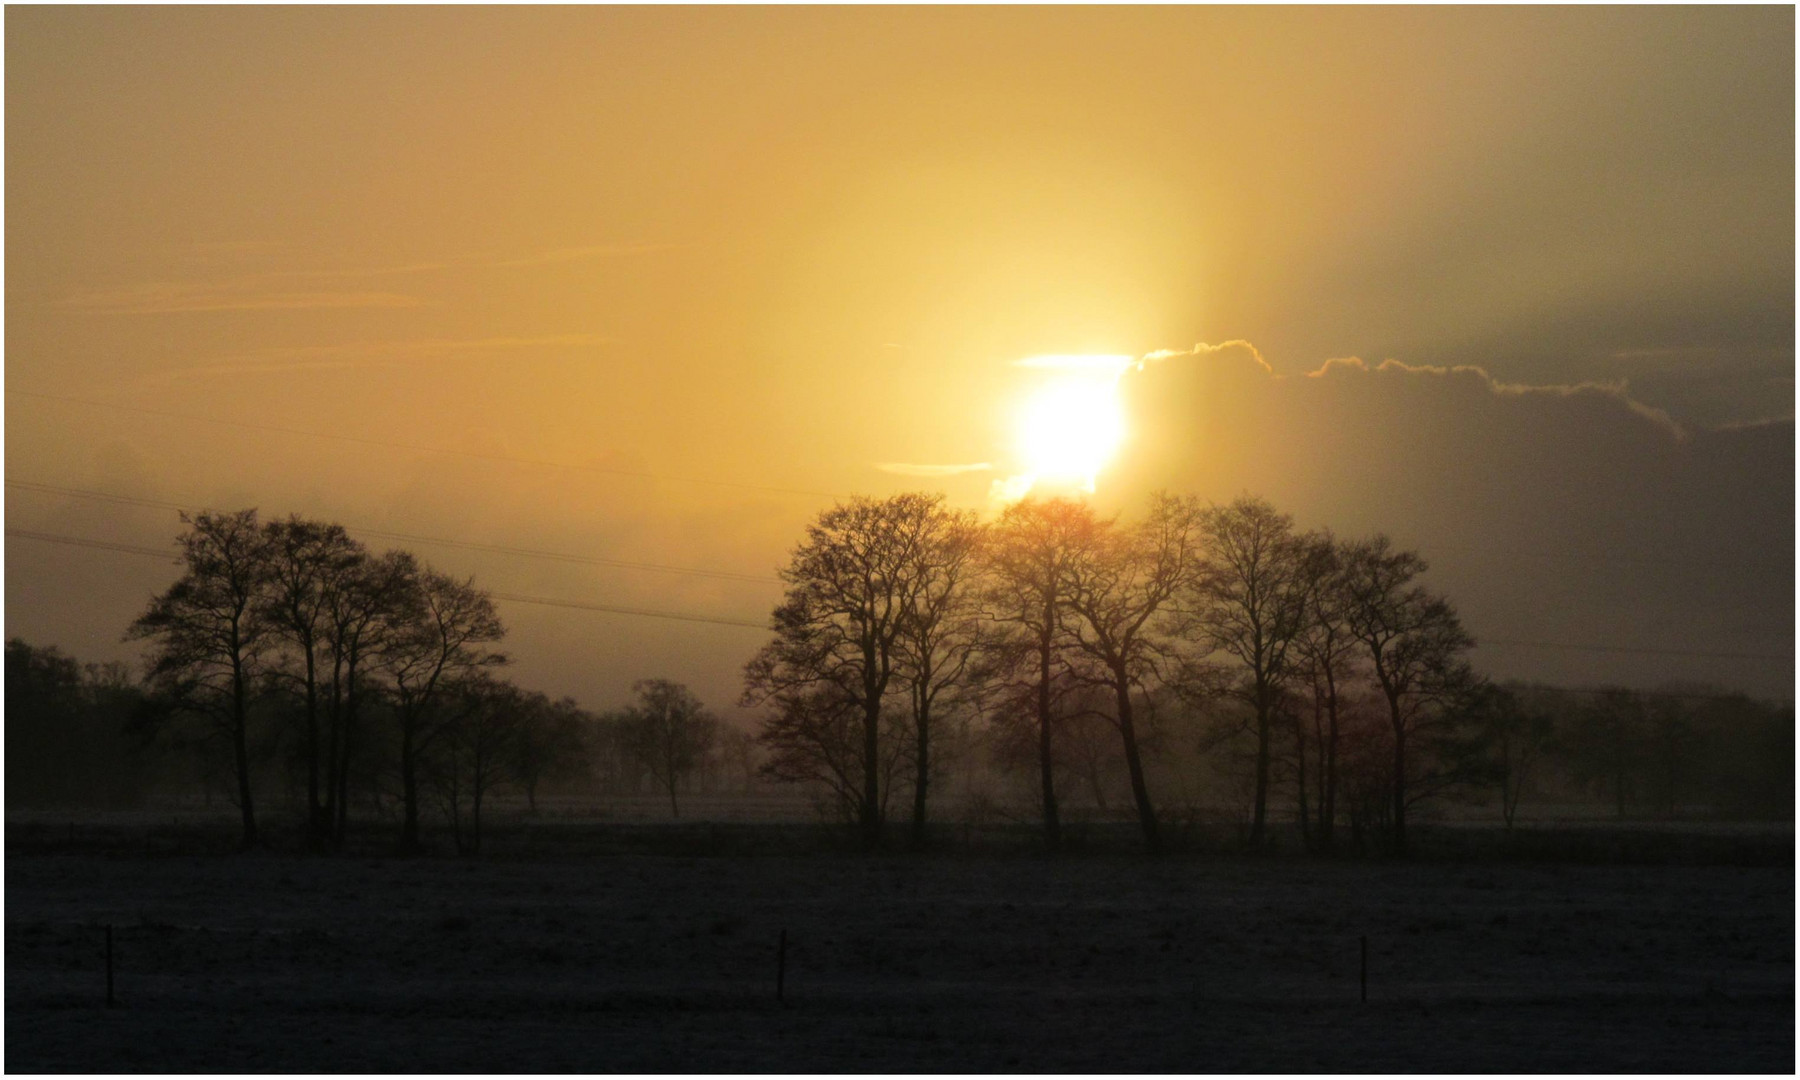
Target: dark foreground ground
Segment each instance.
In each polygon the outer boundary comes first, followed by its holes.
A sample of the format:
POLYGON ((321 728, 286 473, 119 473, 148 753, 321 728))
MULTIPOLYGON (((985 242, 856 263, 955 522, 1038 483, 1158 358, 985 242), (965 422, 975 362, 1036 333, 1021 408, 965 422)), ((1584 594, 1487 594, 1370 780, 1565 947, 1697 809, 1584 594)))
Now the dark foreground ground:
POLYGON ((1794 1068, 1794 866, 1415 865, 1187 856, 1156 862, 1129 856, 750 854, 680 857, 630 853, 483 860, 62 852, 9 840, 6 873, 5 1067, 11 1071, 1210 1071, 1792 1072, 1794 1068), (118 1006, 106 1009, 101 927, 114 925, 118 1006), (775 1000, 778 934, 789 938, 785 1004, 775 1000), (1357 1000, 1360 936, 1369 937, 1369 1002, 1357 1000))

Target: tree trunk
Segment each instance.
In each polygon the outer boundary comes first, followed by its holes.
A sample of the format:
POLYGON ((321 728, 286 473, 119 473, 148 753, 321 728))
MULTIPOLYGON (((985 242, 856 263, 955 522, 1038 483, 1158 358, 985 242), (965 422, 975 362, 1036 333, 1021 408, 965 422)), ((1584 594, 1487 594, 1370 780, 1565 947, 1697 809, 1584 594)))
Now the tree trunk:
POLYGON ((472 792, 471 807, 470 855, 479 855, 481 847, 481 817, 483 797, 483 786, 478 778, 472 792))
POLYGON ((1250 845, 1253 850, 1261 850, 1265 841, 1267 799, 1269 784, 1270 756, 1270 710, 1266 688, 1259 686, 1256 693, 1257 727, 1257 752, 1255 786, 1255 797, 1250 845))
POLYGON ((1097 756, 1089 755, 1086 764, 1086 773, 1097 808, 1103 812, 1109 809, 1100 773, 1097 756))
POLYGON ((1129 683, 1123 671, 1114 669, 1116 704, 1120 731, 1124 744, 1132 790, 1147 848, 1153 854, 1161 853, 1161 844, 1157 821, 1147 788, 1135 734, 1133 709, 1129 692, 1129 683))
POLYGON ((879 738, 880 704, 878 698, 871 703, 865 703, 864 736, 864 773, 860 817, 861 832, 865 846, 872 848, 878 847, 881 839, 881 825, 879 792, 879 738))
POLYGON ((326 744, 324 757, 326 770, 325 791, 321 828, 322 836, 329 846, 335 839, 335 822, 340 798, 338 761, 343 711, 342 690, 342 663, 334 653, 328 699, 326 744))
POLYGON ((304 642, 305 662, 305 693, 308 772, 308 823, 309 843, 315 848, 321 846, 323 838, 322 824, 323 816, 320 787, 320 742, 318 726, 318 710, 315 654, 311 640, 304 642))
MULTIPOLYGON (((1060 824, 1054 786, 1051 722, 1050 691, 1051 642, 1047 631, 1040 641, 1040 676, 1037 691, 1037 711, 1043 816, 1047 849, 1054 851, 1060 847, 1060 824)), ((1052 626, 1053 602, 1046 601, 1046 628, 1052 626)))
POLYGON ((414 853, 419 845, 419 824, 416 767, 416 755, 414 749, 414 720, 410 710, 404 710, 402 716, 402 736, 401 759, 404 813, 400 848, 403 853, 414 853))
POLYGON ((864 846, 872 850, 880 845, 881 838, 880 794, 879 779, 881 691, 876 682, 875 665, 877 658, 873 642, 868 642, 864 647, 864 744, 863 748, 864 770, 860 823, 864 846))
POLYGON ((242 846, 246 849, 253 848, 257 842, 257 831, 253 804, 247 743, 247 700, 241 663, 234 654, 233 660, 232 715, 232 728, 240 807, 243 831, 242 846))
POLYGON ((916 719, 916 767, 912 830, 912 846, 916 849, 922 849, 925 845, 929 772, 929 747, 930 703, 928 697, 921 692, 917 698, 916 719))
POLYGON ((347 813, 349 797, 348 774, 352 753, 352 738, 357 718, 356 674, 353 660, 347 671, 346 688, 338 762, 334 765, 337 775, 337 793, 336 816, 333 831, 334 846, 341 849, 345 841, 347 828, 347 813))
POLYGON ((1327 695, 1326 699, 1328 728, 1323 761, 1324 783, 1324 793, 1319 812, 1320 818, 1320 849, 1327 854, 1333 850, 1335 841, 1335 822, 1337 789, 1338 707, 1334 676, 1327 667, 1327 695))
POLYGON ((1394 724, 1393 778, 1392 783, 1393 799, 1392 812, 1393 816, 1392 829, 1395 856, 1405 857, 1407 853, 1405 788, 1406 784, 1405 731, 1403 723, 1397 719, 1397 709, 1394 724))
POLYGON ((1310 822, 1307 795, 1307 772, 1306 768, 1307 746, 1305 726, 1297 715, 1294 719, 1294 726, 1297 760, 1297 771, 1296 780, 1298 817, 1304 847, 1308 850, 1314 850, 1314 837, 1310 822))

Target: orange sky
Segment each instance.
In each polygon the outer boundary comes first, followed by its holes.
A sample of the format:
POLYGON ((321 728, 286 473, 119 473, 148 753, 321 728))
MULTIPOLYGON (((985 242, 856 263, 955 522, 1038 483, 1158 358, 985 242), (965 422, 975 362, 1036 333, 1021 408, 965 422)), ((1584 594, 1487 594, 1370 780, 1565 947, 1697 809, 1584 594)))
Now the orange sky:
MULTIPOLYGON (((1784 653, 1790 661, 1679 669, 1777 693, 1792 682, 1790 602, 1739 617, 1749 594, 1792 595, 1792 451, 1715 446, 1690 432, 1793 417, 1793 13, 1791 9, 1158 9, 10 8, 6 14, 6 479, 176 502, 297 510, 391 531, 768 576, 826 495, 917 486, 875 463, 1011 463, 1010 414, 1038 374, 1012 363, 1034 353, 1143 353, 1247 339, 1287 387, 1334 356, 1483 368, 1502 384, 1625 383, 1630 400, 1665 411, 1687 447, 1656 482, 1625 479, 1607 447, 1638 444, 1613 421, 1533 420, 1591 467, 1560 475, 1628 541, 1652 519, 1676 531, 1694 471, 1708 490, 1777 491, 1757 521, 1787 519, 1737 584, 1694 586, 1684 571, 1572 576, 1467 557, 1500 527, 1553 537, 1568 505, 1534 498, 1550 480, 1520 463, 1489 499, 1483 536, 1463 535, 1422 496, 1439 476, 1412 445, 1327 484, 1299 464, 1194 474, 1128 445, 1119 475, 1173 477, 1220 498, 1255 485, 1314 523, 1435 542, 1476 633, 1784 653), (26 391, 232 422, 234 427, 26 396, 26 391)), ((610 706, 638 676, 682 677, 723 705, 755 631, 509 605, 521 681, 610 706)), ((150 559, 13 538, 6 545, 7 631, 96 658, 130 655, 116 635, 169 571, 150 559)), ((417 546, 431 560, 513 593, 760 619, 775 586, 417 546)), ((6 494, 7 526, 142 545, 163 543, 175 528, 170 511, 67 497, 13 485, 6 494)), ((1669 665, 1621 656, 1483 652, 1502 673, 1653 681, 1669 665)), ((1291 450, 1349 422, 1346 402, 1270 412, 1275 447, 1291 450)), ((993 474, 928 481, 978 506, 993 474)), ((1177 400, 1159 428, 1194 433, 1202 420, 1177 400)), ((1225 461, 1234 446, 1181 443, 1177 454, 1225 461)), ((1716 537, 1671 538, 1678 568, 1716 537)), ((1485 444, 1446 434, 1480 472, 1485 444)))

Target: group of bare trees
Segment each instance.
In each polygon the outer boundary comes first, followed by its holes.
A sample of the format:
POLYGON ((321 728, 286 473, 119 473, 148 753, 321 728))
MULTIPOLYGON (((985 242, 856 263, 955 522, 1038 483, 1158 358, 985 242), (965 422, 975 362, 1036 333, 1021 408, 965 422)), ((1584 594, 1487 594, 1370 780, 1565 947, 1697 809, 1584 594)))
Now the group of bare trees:
POLYGON ((472 582, 434 570, 406 551, 373 554, 337 525, 294 517, 264 522, 247 511, 184 515, 181 576, 131 625, 127 637, 150 642, 145 693, 133 726, 206 755, 226 747, 245 846, 257 843, 256 736, 272 725, 297 734, 309 842, 318 849, 343 846, 353 788, 398 807, 400 850, 419 849, 422 811, 436 805, 460 853, 481 850, 483 805, 502 787, 522 793, 534 811, 541 782, 583 780, 603 753, 626 762, 631 781, 648 775, 678 813, 678 792, 716 750, 730 749, 731 737, 685 686, 661 678, 638 683, 635 705, 600 716, 501 679, 503 626, 490 596, 472 582))
POLYGON ((911 784, 913 837, 923 838, 933 769, 931 733, 947 709, 1034 727, 1043 828, 1049 846, 1059 844, 1058 742, 1083 721, 1103 720, 1115 733, 1145 844, 1154 851, 1163 845, 1146 763, 1146 719, 1160 708, 1207 714, 1214 742, 1249 739, 1255 748, 1251 844, 1265 844, 1277 770, 1283 771, 1306 842, 1329 851, 1344 809, 1346 764, 1356 751, 1355 822, 1379 820, 1395 850, 1405 851, 1407 810, 1473 774, 1457 743, 1475 717, 1483 686, 1463 657, 1473 644, 1449 603, 1419 582, 1426 562, 1382 537, 1348 543, 1323 532, 1305 532, 1263 500, 1245 497, 1222 507, 1162 493, 1135 519, 1101 517, 1086 502, 1027 498, 986 526, 931 494, 904 494, 885 499, 857 498, 822 512, 782 573, 789 590, 773 618, 774 637, 747 666, 745 704, 768 709, 760 738, 771 751, 770 775, 825 785, 871 843, 879 842, 893 786, 911 784), (1369 761, 1366 719, 1378 712, 1384 761, 1369 761), (1366 805, 1379 788, 1383 806, 1366 805))
POLYGON ((94 763, 120 798, 138 798, 155 783, 148 761, 125 744, 74 746, 67 733, 127 728, 191 758, 203 791, 225 790, 241 814, 243 843, 256 844, 263 789, 278 780, 317 849, 343 847, 353 799, 395 821, 401 851, 420 847, 423 810, 439 809, 459 852, 481 849, 483 808, 503 787, 536 808, 541 783, 600 795, 658 791, 679 816, 684 791, 750 789, 753 776, 810 784, 873 845, 882 842, 897 794, 909 807, 912 842, 924 844, 933 799, 974 739, 996 751, 995 762, 1028 770, 1047 845, 1060 845, 1069 787, 1105 808, 1109 789, 1125 789, 1147 848, 1162 848, 1173 756, 1186 751, 1243 784, 1246 842, 1266 846, 1276 818, 1294 822, 1307 847, 1323 852, 1376 839, 1404 853, 1409 814, 1423 802, 1459 792, 1496 796, 1507 825, 1535 783, 1606 797, 1617 809, 1675 814, 1693 800, 1754 814, 1791 796, 1792 711, 1730 695, 1606 691, 1578 701, 1546 690, 1490 684, 1464 658, 1473 644, 1449 602, 1424 586, 1425 560, 1379 536, 1353 542, 1306 530, 1259 498, 1216 505, 1159 493, 1139 517, 1104 517, 1079 500, 1025 499, 987 523, 929 493, 854 499, 820 513, 782 572, 788 591, 773 617, 774 636, 747 665, 743 703, 764 710, 756 740, 719 720, 678 682, 642 680, 630 706, 599 715, 501 679, 503 627, 488 593, 399 551, 374 554, 336 525, 297 518, 259 522, 254 511, 193 514, 181 536, 182 575, 133 622, 127 636, 150 643, 143 685, 118 666, 86 672, 56 652, 8 642, 9 788, 51 801, 78 798, 83 770, 47 768, 55 759, 94 763))
POLYGON ((320 848, 343 843, 353 764, 372 738, 395 736, 402 809, 400 845, 410 850, 419 844, 420 806, 429 791, 446 799, 458 827, 464 805, 478 817, 481 798, 502 766, 518 758, 527 717, 546 708, 492 674, 507 658, 495 648, 505 632, 489 597, 470 582, 436 571, 403 550, 374 554, 333 524, 297 518, 259 522, 254 510, 184 516, 182 575, 133 622, 127 637, 150 641, 148 689, 164 725, 213 734, 229 746, 245 846, 257 843, 257 803, 251 759, 252 715, 274 712, 292 717, 301 733, 309 837, 320 848))

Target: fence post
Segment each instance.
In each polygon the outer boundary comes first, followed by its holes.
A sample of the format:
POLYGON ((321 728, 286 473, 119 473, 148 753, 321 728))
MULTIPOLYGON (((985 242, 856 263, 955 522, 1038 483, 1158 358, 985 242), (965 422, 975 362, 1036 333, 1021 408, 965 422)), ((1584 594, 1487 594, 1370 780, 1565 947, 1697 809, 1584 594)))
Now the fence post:
POLYGON ((1362 935, 1360 939, 1360 980, 1361 1002, 1367 1003, 1368 975, 1368 939, 1366 935, 1362 935))
POLYGON ((114 992, 114 967, 113 928, 111 924, 107 924, 105 930, 106 1008, 114 1008, 116 1003, 114 992))
POLYGON ((780 932, 778 950, 777 1002, 785 1003, 785 977, 786 955, 786 944, 787 936, 784 927, 780 932))

